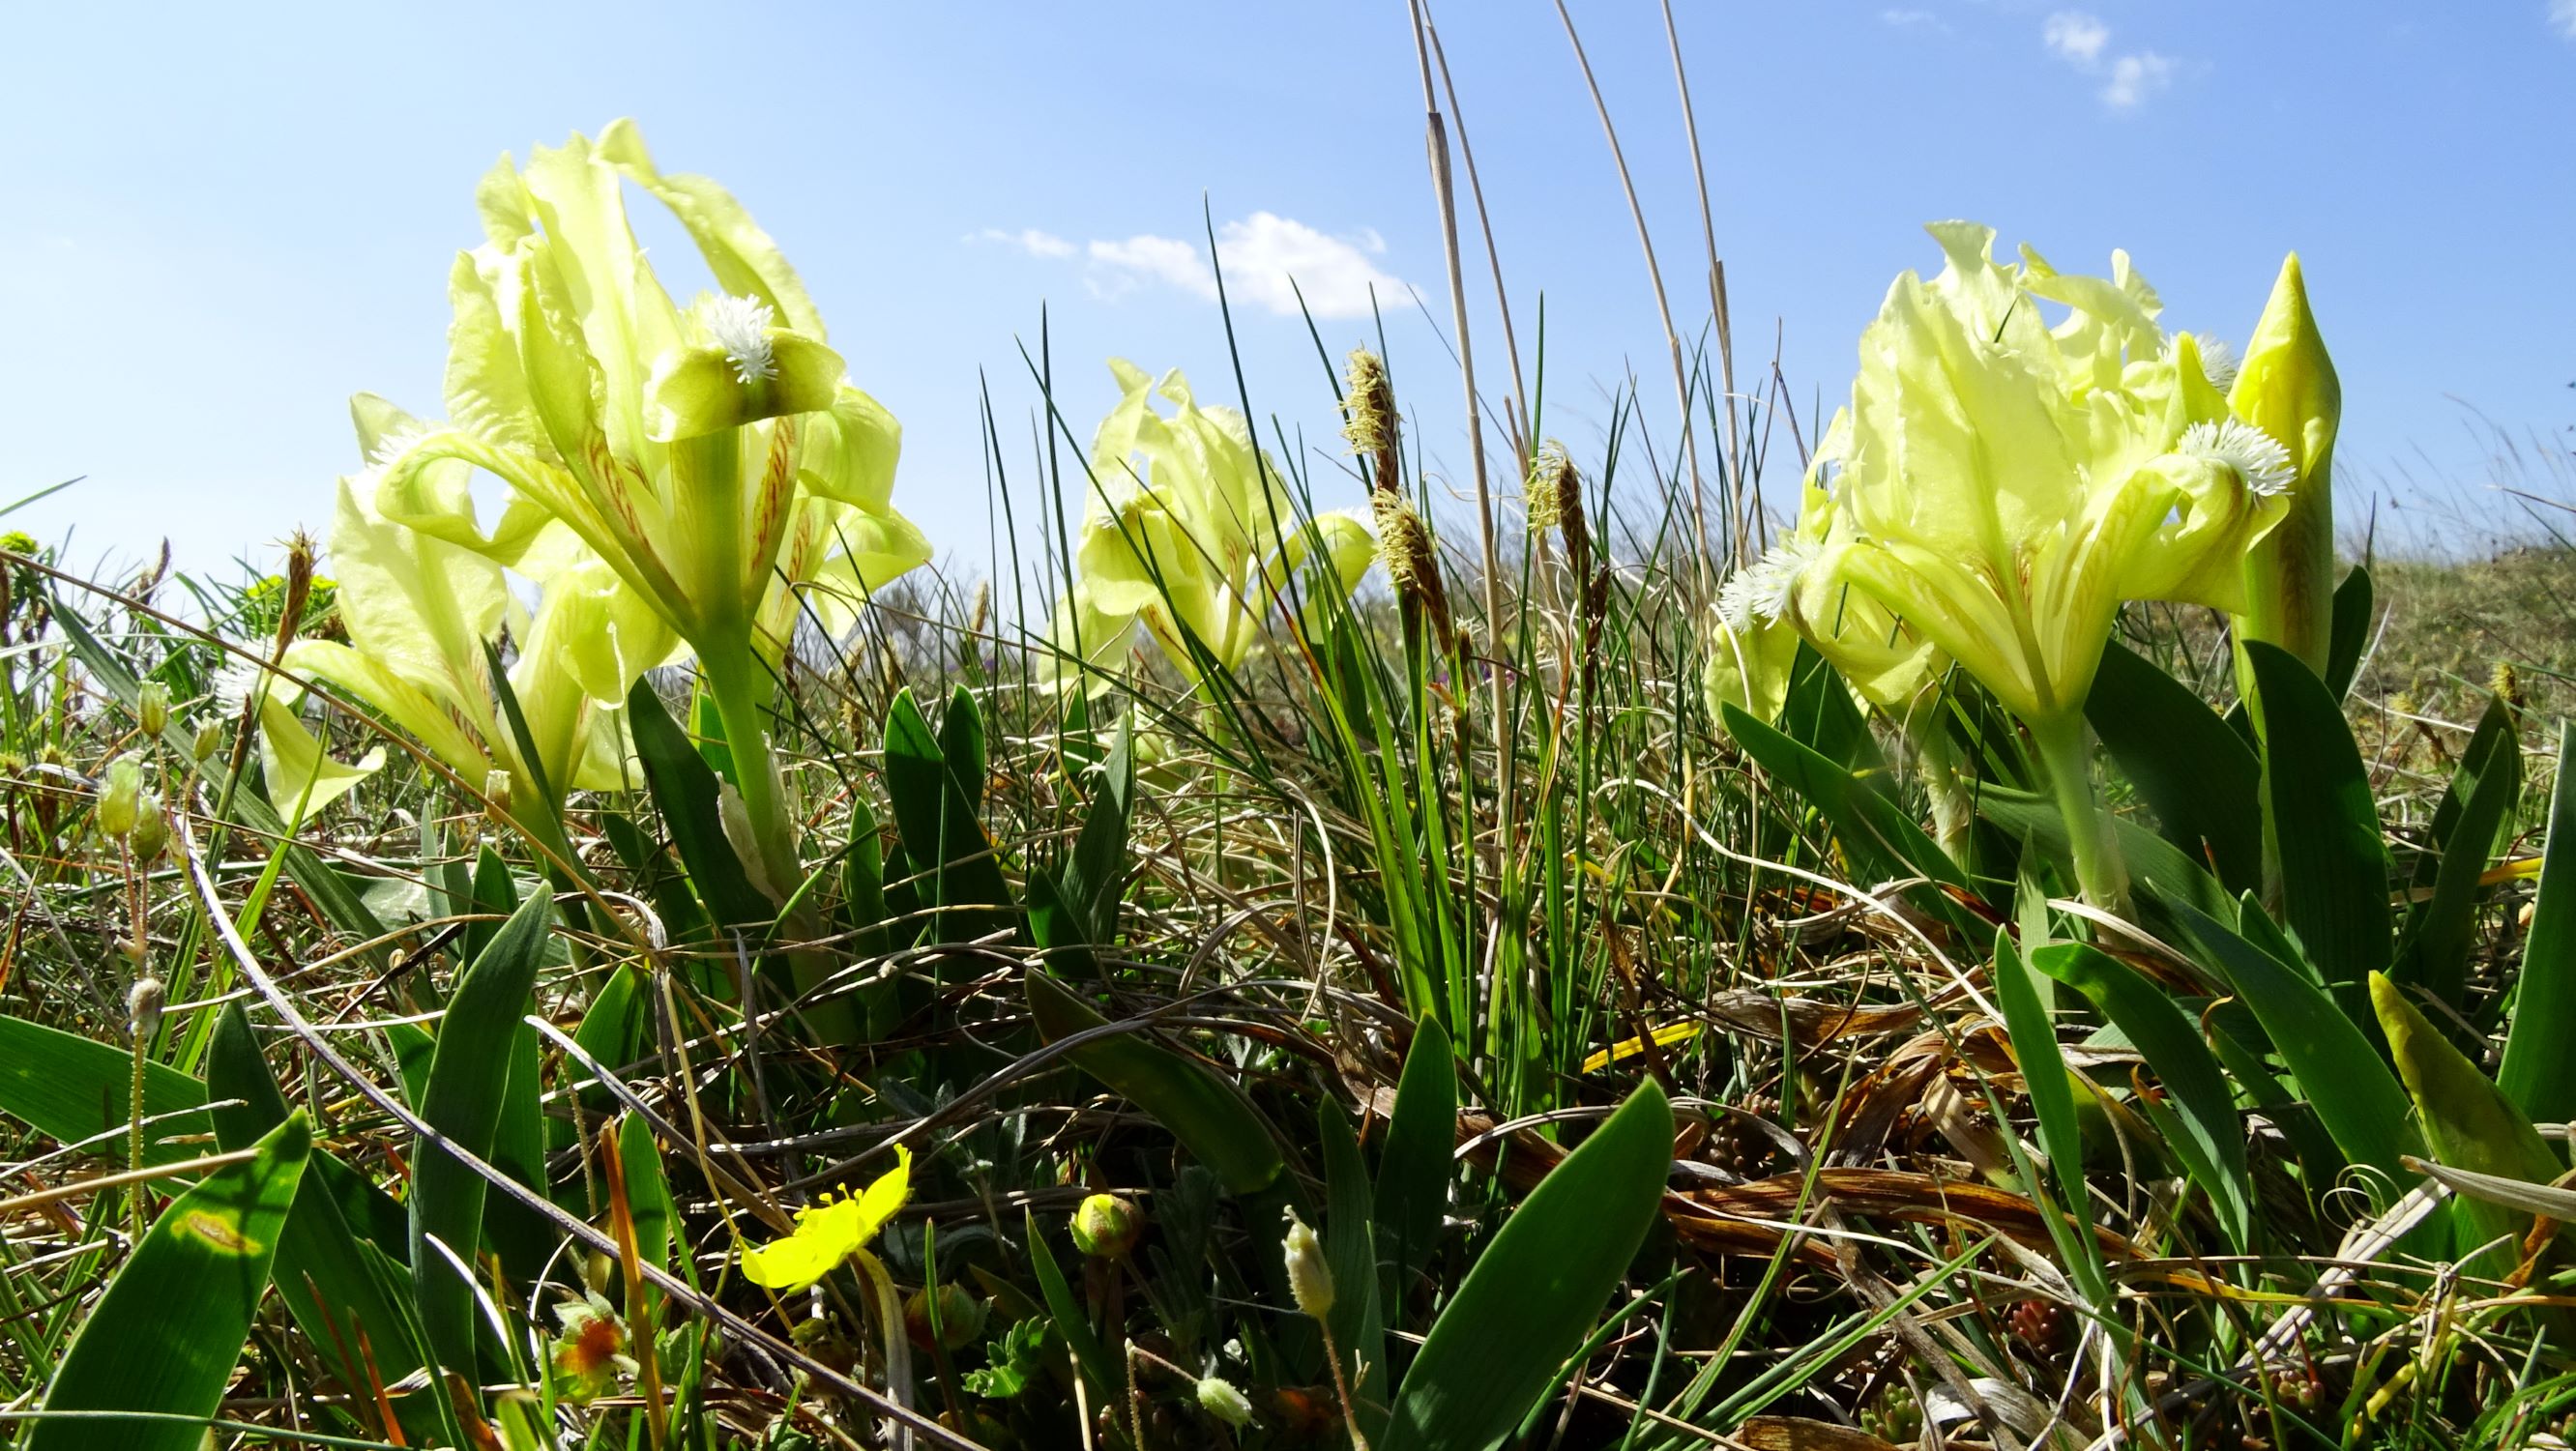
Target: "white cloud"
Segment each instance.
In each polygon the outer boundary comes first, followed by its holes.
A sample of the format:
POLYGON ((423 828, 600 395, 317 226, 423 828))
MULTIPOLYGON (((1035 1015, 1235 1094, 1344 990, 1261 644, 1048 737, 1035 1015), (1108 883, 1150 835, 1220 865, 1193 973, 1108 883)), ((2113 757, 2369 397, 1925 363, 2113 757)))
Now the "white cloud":
POLYGON ((1949 29, 1931 10, 1908 8, 1887 8, 1878 12, 1881 24, 1898 29, 1924 29, 1945 32, 1949 29))
POLYGON ((2550 0, 2548 15, 2550 24, 2564 38, 2576 41, 2576 0, 2550 0))
POLYGON ((1096 295, 1115 298, 1152 280, 1213 301, 1219 294, 1217 279, 1192 243, 1145 233, 1120 241, 1096 240, 1089 242, 1086 252, 1095 269, 1089 281, 1096 295))
MULTIPOLYGON (((2042 39, 2047 48, 2079 72, 2104 78, 2099 97, 2109 109, 2124 111, 2136 108, 2148 98, 2170 87, 2181 67, 2174 59, 2148 49, 2105 57, 2112 36, 2108 25, 2097 17, 2081 11, 2062 11, 2051 14, 2043 24, 2042 39)), ((2552 0, 2552 4, 2576 10, 2576 0, 2552 0)))
POLYGON ((2097 17, 2078 11, 2062 11, 2050 15, 2043 25, 2043 39, 2049 49, 2080 68, 2089 68, 2097 64, 2110 36, 2108 26, 2097 17))
POLYGON ((2112 63, 2108 80, 2100 93, 2103 101, 2114 109, 2133 109, 2151 95, 2168 87, 2172 82, 2175 65, 2172 60, 2152 51, 2118 56, 2112 63))
MULTIPOLYGON (((1322 320, 1367 317, 1374 306, 1397 302, 1410 295, 1409 285, 1378 267, 1387 245, 1373 228, 1338 237, 1289 218, 1262 210, 1217 228, 1216 252, 1223 269, 1224 296, 1239 305, 1249 304, 1286 317, 1309 311, 1322 320)), ((1220 297, 1219 278, 1198 243, 1150 234, 1076 244, 1043 231, 986 229, 968 240, 1007 243, 1044 259, 1083 258, 1085 284, 1096 297, 1114 300, 1149 286, 1166 287, 1209 302, 1220 297)))
POLYGON ((1073 242, 1035 228, 1012 232, 997 228, 986 228, 968 237, 966 241, 997 243, 1017 247, 1035 258, 1054 259, 1072 256, 1076 250, 1073 242))

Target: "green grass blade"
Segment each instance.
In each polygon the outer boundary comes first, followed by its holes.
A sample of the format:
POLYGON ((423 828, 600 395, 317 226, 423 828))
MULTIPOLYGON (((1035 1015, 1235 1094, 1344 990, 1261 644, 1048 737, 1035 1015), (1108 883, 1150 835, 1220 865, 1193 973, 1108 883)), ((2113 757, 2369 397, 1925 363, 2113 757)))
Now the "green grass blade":
POLYGON ((947 909, 924 930, 943 942, 979 937, 1008 924, 1015 904, 979 815, 985 760, 980 716, 971 696, 961 691, 951 701, 941 732, 934 734, 908 688, 898 693, 888 710, 884 741, 884 783, 904 851, 914 870, 929 874, 920 887, 934 908, 947 909))
MULTIPOLYGON (((259 1141, 253 1158, 218 1169, 174 1201, 152 1225, 84 1323, 46 1393, 47 1411, 130 1411, 213 1418, 269 1281, 277 1244, 296 1196, 312 1141, 306 1120, 297 1113, 259 1141)), ((27 1443, 31 1451, 194 1451, 205 1437, 203 1427, 176 1421, 123 1420, 101 1417, 41 1421, 27 1443)))
POLYGON ((728 924, 768 923, 776 916, 776 906, 754 887, 722 828, 719 776, 671 716, 648 679, 639 679, 629 694, 626 712, 645 780, 700 901, 718 922, 728 924))
POLYGON ((1373 1442, 1383 1434, 1387 1415, 1386 1344, 1374 1228, 1374 1196, 1353 1130, 1340 1104, 1327 1096, 1319 1103, 1317 1125, 1325 1171, 1326 1203, 1321 1232, 1337 1291, 1330 1319, 1334 1341, 1356 1401, 1361 1430, 1373 1442))
POLYGON ((2374 606, 2374 579, 2367 566, 2356 565, 2338 585, 2333 598, 2333 610, 2325 685, 2338 702, 2348 694, 2370 636, 2374 606))
POLYGON ((1662 1091, 1650 1081, 1538 1185, 1493 1238, 1435 1324, 1403 1382, 1382 1451, 1484 1451, 1514 1429, 1532 1404, 1555 1384, 1621 1279, 1657 1212, 1671 1164, 1673 1118, 1662 1091))
MULTIPOLYGON (((2406 999, 2405 990, 2385 975, 2375 975, 2371 983, 2372 998, 2433 1158, 2444 1165, 2477 1173, 2547 1185, 2561 1172, 2558 1156, 2519 1109, 2406 999)), ((2530 1215, 2472 1197, 2453 1196, 2453 1221, 2458 1233, 2455 1249, 2460 1254, 2502 1238, 2507 1243, 2479 1258, 2477 1273, 2502 1275, 2520 1260, 2518 1245, 2531 1228, 2530 1215)))

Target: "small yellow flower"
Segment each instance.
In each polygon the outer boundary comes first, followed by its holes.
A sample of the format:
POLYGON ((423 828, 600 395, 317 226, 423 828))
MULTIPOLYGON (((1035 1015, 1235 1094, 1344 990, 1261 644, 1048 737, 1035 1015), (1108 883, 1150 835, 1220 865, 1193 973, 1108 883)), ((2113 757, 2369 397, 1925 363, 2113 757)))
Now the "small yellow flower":
POLYGON ((788 1238, 743 1253, 743 1272, 753 1283, 784 1293, 811 1287, 870 1241, 909 1199, 912 1155, 906 1146, 896 1146, 897 1167, 870 1184, 861 1195, 828 1198, 796 1213, 797 1227, 788 1238))

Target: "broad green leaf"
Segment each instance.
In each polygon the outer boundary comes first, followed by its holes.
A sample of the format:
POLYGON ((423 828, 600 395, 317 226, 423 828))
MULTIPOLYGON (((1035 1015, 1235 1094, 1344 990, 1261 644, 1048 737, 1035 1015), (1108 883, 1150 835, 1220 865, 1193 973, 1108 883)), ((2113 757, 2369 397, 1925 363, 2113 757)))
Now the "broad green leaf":
MULTIPOLYGON (((1284 1161, 1270 1126, 1235 1086, 1182 1055, 1130 1032, 1099 1038, 1069 1050, 1067 1056, 1077 1066, 1165 1126, 1236 1195, 1248 1195, 1269 1186, 1279 1176, 1284 1161)), ((1106 1020, 1059 982, 1038 971, 1026 976, 1026 995, 1040 1034, 1049 1043, 1105 1024, 1106 1020)))
MULTIPOLYGON (((2559 1158, 2522 1112, 2406 999, 2405 990, 2385 975, 2374 974, 2370 984, 2373 1001, 2433 1157, 2442 1164, 2471 1172, 2548 1185, 2560 1173, 2559 1158)), ((2529 1215, 2476 1198, 2454 1197, 2458 1253, 2503 1238, 2505 1245, 2481 1258, 2481 1273, 2502 1274, 2520 1260, 2518 1244, 2531 1227, 2529 1215)))
POLYGON ((2347 695, 2370 635, 2374 605, 2373 577, 2366 566, 2356 565, 2339 584, 2333 598, 2333 615, 2325 685, 2338 701, 2347 695))
POLYGON ((661 1151, 648 1123, 631 1112, 620 1119, 617 1142, 640 1257, 646 1264, 667 1269, 677 1218, 675 1207, 662 1167, 661 1151))
POLYGON ((1059 876, 1064 898, 1082 924, 1086 940, 1099 947, 1115 942, 1117 912, 1126 877, 1128 832, 1134 792, 1133 713, 1121 718, 1116 741, 1093 790, 1091 806, 1071 857, 1059 876))
MULTIPOLYGON (((296 1197, 311 1144, 310 1128, 299 1112, 258 1142, 254 1157, 216 1170, 173 1202, 150 1228, 82 1325, 46 1393, 45 1410, 148 1412, 213 1419, 271 1275, 276 1247, 296 1197)), ((40 1420, 28 1443, 31 1451, 195 1451, 207 1433, 182 1421, 81 1418, 40 1420)))
POLYGON ((2336 697, 2295 657, 2273 645, 2253 640, 2244 646, 2262 701, 2266 842, 2278 859, 2285 919, 2353 1022, 2371 1023, 2364 984, 2368 973, 2386 968, 2392 956, 2388 858, 2369 778, 2336 697))
POLYGON ((2079 1233, 2089 1233, 2090 1205, 2084 1180, 2082 1136, 2074 1093, 2052 1018, 2030 963, 2006 934, 1998 930, 1992 974, 2012 1046, 2036 1119, 2040 1148, 2046 1154, 2062 1200, 2076 1220, 2079 1233))
POLYGON ((2576 1119, 2576 1001, 2576 736, 2562 723, 2544 858, 2529 931, 2526 937, 2513 1013, 2497 1081, 2507 1096, 2532 1121, 2557 1123, 2576 1119))
MULTIPOLYGON (((431 1128, 469 1153, 489 1161, 501 1132, 514 1054, 495 1047, 510 1044, 532 1004, 532 991, 548 935, 553 902, 545 895, 531 895, 461 977, 450 999, 418 1112, 431 1128)), ((475 1374, 476 1313, 472 1292, 447 1257, 424 1243, 433 1236, 469 1266, 477 1263, 485 1235, 486 1182, 457 1158, 426 1142, 414 1150, 410 1256, 417 1302, 436 1364, 468 1376, 475 1374)))
POLYGON ((1411 1290, 1413 1278, 1438 1246, 1449 1198, 1455 1163, 1457 1079, 1449 1036, 1436 1020, 1424 1019, 1418 1024, 1402 1068, 1374 1194, 1381 1253, 1395 1269, 1386 1303, 1400 1306, 1411 1290))
POLYGON ((2254 1208, 2242 1132, 2226 1077, 2194 1022, 2161 990, 2126 965, 2087 944, 2069 943, 2041 948, 2031 956, 2034 967, 2082 992, 2141 1052, 2170 1097, 2180 1134, 2172 1145, 2192 1180, 2209 1196, 2223 1230, 2240 1254, 2251 1248, 2254 1208))
POLYGON ((2087 719, 2118 766, 2149 804, 2164 832, 2194 863, 2207 862, 2231 893, 2260 888, 2262 863, 2261 767, 2251 748, 2197 694, 2165 672, 2115 641, 2107 648, 2085 706, 2087 719))
POLYGON ((1780 721, 1782 732, 1829 761, 1854 769, 1877 763, 1878 753, 1861 710, 1840 673, 1801 637, 1790 671, 1790 682, 1780 721))
POLYGON ((1330 1316, 1333 1338, 1357 1402, 1362 1432, 1373 1441, 1383 1434, 1386 1417, 1386 1347, 1374 1230, 1374 1198, 1354 1133, 1340 1104, 1328 1095, 1319 1101, 1317 1126, 1326 1180, 1326 1205, 1321 1232, 1336 1287, 1335 1302, 1330 1316))
MULTIPOLYGON (((360 1331, 368 1338, 376 1371, 388 1384, 406 1375, 422 1362, 400 1313, 388 1302, 330 1182, 321 1172, 323 1154, 313 1154, 275 1248, 274 1278, 282 1299, 316 1351, 332 1364, 346 1386, 367 1386, 365 1367, 355 1359, 360 1331)), ((242 1006, 227 1004, 210 1039, 207 1066, 209 1092, 216 1100, 241 1099, 240 1106, 213 1110, 217 1142, 225 1152, 250 1147, 290 1118, 289 1108, 265 1062, 242 1006)), ((335 1164, 362 1195, 383 1197, 362 1178, 335 1164)), ((388 1199, 384 1207, 398 1217, 402 1210, 388 1199)))
POLYGON ((778 907, 753 886, 722 826, 719 776, 669 714, 649 680, 640 679, 629 694, 626 712, 646 783, 701 903, 722 924, 765 924, 775 918, 778 907))
POLYGON ((930 874, 922 889, 933 907, 949 910, 924 929, 940 941, 966 941, 1007 925, 1015 903, 979 817, 983 769, 982 731, 971 695, 953 697, 942 732, 934 734, 908 689, 899 692, 889 707, 885 731, 884 782, 905 854, 915 869, 930 874), (958 772, 970 768, 978 774, 970 784, 958 772))
MULTIPOLYGON (((15 1018, 0 1016, 0 1110, 63 1143, 79 1142, 127 1124, 134 1061, 130 1051, 15 1018)), ((160 1064, 146 1063, 144 1103, 146 1117, 176 1115, 145 1129, 145 1164, 172 1162, 200 1156, 202 1146, 168 1142, 169 1138, 204 1132, 205 1118, 185 1111, 203 1108, 208 1093, 199 1081, 160 1064)), ((127 1154, 122 1134, 98 1147, 97 1152, 122 1162, 127 1154)))
POLYGON ((2400 982, 2419 984, 2456 1010, 2462 1006, 2467 964, 2473 949, 2480 882, 2499 832, 2505 825, 2521 792, 2520 746, 2510 707, 2500 699, 2491 700, 2432 820, 2432 835, 2438 861, 2416 872, 2419 886, 2430 876, 2431 896, 2411 913, 2390 974, 2400 982))
MULTIPOLYGON (((2228 980, 2254 1014, 2346 1159, 2381 1171, 2390 1186, 2407 1180, 2399 1158, 2409 1145, 2407 1093, 2355 1022, 2317 984, 2216 920, 2187 906, 2178 909, 2205 953, 2207 964, 2228 980)), ((2259 908, 2248 903, 2245 916, 2260 917, 2259 908)))
POLYGON ((1622 1278, 1659 1209, 1671 1165, 1673 1119, 1662 1091, 1649 1081, 1537 1186, 1504 1223, 1434 1324, 1400 1389, 1382 1451, 1485 1451, 1513 1430, 1533 1403, 1555 1386, 1622 1278))

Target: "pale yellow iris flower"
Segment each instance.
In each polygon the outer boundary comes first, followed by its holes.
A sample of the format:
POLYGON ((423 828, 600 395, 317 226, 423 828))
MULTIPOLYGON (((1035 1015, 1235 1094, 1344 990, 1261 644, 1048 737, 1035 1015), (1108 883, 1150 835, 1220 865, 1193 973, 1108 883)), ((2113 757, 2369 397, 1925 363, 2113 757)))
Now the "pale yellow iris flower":
POLYGON ((1327 569, 1302 577, 1296 588, 1317 589, 1317 577, 1347 596, 1374 558, 1375 541, 1360 511, 1343 509, 1306 518, 1298 514, 1278 469, 1256 445, 1239 411, 1200 405, 1178 369, 1157 379, 1124 360, 1110 361, 1123 396, 1096 433, 1091 462, 1093 488, 1075 551, 1078 579, 1071 597, 1059 603, 1054 633, 1061 682, 1104 687, 1141 637, 1151 637, 1186 678, 1197 680, 1205 662, 1229 670, 1242 666, 1270 622, 1285 616, 1292 584, 1320 541, 1327 569), (1156 394, 1176 406, 1168 417, 1152 407, 1156 394))

